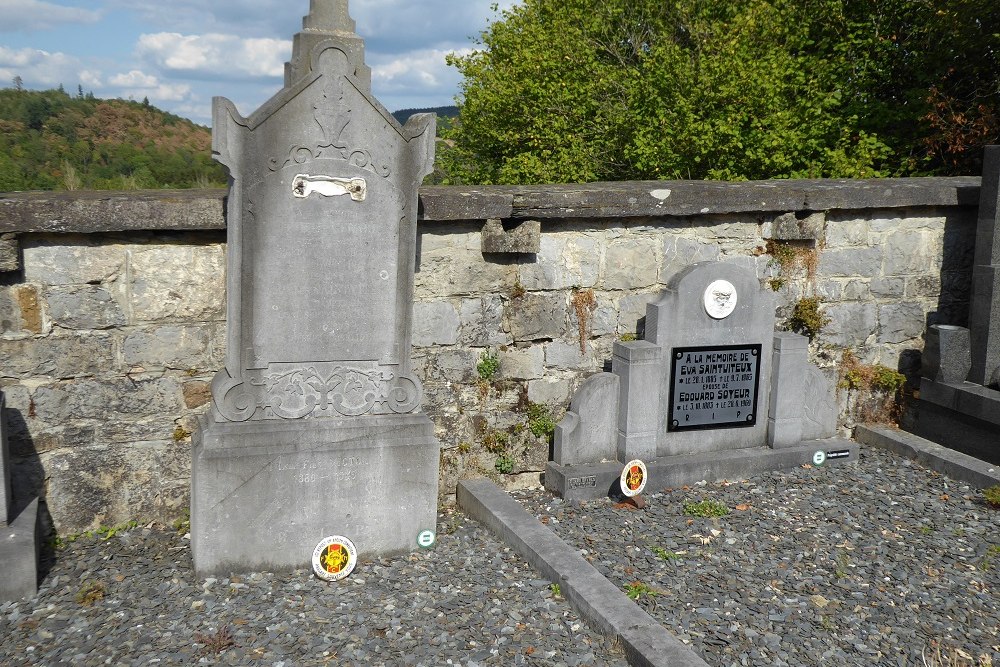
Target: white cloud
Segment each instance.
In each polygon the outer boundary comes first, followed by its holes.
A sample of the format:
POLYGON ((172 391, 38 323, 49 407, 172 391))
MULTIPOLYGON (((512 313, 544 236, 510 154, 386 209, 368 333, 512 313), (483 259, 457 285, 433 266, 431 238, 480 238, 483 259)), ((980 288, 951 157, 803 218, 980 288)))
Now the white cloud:
POLYGON ((236 36, 214 33, 199 35, 184 35, 176 33, 141 34, 136 51, 141 58, 169 73, 226 78, 280 78, 283 74, 285 61, 291 54, 291 41, 266 38, 242 39, 236 36))
POLYGON ((101 18, 102 12, 66 6, 40 0, 0 0, 0 32, 38 31, 50 29, 58 25, 65 24, 95 23, 101 18))
POLYGON ((82 79, 81 75, 83 71, 79 60, 62 53, 52 53, 37 49, 27 48, 15 50, 0 45, 0 80, 8 83, 16 76, 20 76, 26 87, 53 87, 63 84, 72 86, 82 79))
POLYGON ((110 78, 109 85, 118 88, 118 96, 133 99, 146 97, 155 102, 178 102, 188 99, 191 94, 191 85, 180 83, 173 84, 161 83, 157 77, 137 70, 133 70, 127 73, 118 74, 110 78))

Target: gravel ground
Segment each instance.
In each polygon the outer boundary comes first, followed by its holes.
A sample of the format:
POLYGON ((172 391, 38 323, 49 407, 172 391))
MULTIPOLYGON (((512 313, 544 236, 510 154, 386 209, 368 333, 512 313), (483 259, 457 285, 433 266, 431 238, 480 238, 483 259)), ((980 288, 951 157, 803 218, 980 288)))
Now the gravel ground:
MULTIPOLYGON (((922 652, 969 660, 927 662, 952 667, 1000 665, 1000 512, 988 508, 973 489, 878 449, 864 449, 859 465, 809 467, 733 483, 712 483, 649 494, 645 511, 616 506, 612 502, 566 503, 540 490, 514 494, 525 506, 623 589, 630 589, 638 603, 714 667, 844 665, 923 666, 922 652), (731 512, 715 519, 687 516, 684 505, 707 500, 718 502, 731 512)), ((0 604, 0 665, 154 665, 201 664, 292 666, 303 665, 479 665, 598 666, 626 664, 615 644, 593 633, 543 579, 476 523, 459 513, 440 517, 438 544, 433 549, 397 558, 362 562, 348 580, 328 585, 303 572, 202 579, 192 573, 187 537, 169 529, 142 526, 109 539, 81 538, 57 552, 57 560, 35 600, 0 604)))
POLYGON ((577 549, 616 585, 631 589, 639 604, 714 667, 844 665, 901 666, 927 665, 1000 665, 1000 511, 989 508, 974 489, 879 449, 863 449, 858 465, 807 467, 733 483, 700 484, 648 495, 645 511, 615 506, 610 500, 568 504, 539 490, 514 494, 530 511, 577 549), (723 504, 731 513, 714 519, 685 515, 685 505, 707 500, 723 504), (952 662, 930 660, 938 651, 952 662))
POLYGON ((34 601, 0 604, 0 665, 170 665, 209 664, 290 667, 302 665, 402 665, 605 666, 626 664, 622 654, 611 642, 593 633, 539 575, 472 519, 456 514, 440 518, 438 543, 433 549, 396 558, 362 562, 348 579, 328 585, 306 572, 200 579, 192 571, 188 538, 168 528, 137 528, 109 539, 81 538, 57 552, 57 560, 34 601))

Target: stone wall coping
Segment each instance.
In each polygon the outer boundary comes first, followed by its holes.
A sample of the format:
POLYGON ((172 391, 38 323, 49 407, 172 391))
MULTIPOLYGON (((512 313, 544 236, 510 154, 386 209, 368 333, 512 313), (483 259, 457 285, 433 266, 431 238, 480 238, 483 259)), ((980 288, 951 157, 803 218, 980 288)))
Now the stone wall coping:
MULTIPOLYGON (((625 182, 528 186, 433 186, 420 189, 420 223, 481 220, 660 218, 757 212, 855 210, 950 206, 977 207, 980 199, 980 177, 927 177, 860 180, 784 180, 733 182, 707 181, 679 181, 625 182)), ((185 231, 225 229, 225 189, 204 190, 96 191, 0 193, 0 233, 94 233, 139 231, 185 231)))

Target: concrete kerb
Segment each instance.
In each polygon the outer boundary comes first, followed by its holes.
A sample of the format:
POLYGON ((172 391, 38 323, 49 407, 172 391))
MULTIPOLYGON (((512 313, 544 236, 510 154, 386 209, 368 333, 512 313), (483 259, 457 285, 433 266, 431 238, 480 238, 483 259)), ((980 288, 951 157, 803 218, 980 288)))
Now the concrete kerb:
POLYGON ((870 446, 877 446, 915 461, 958 480, 966 482, 981 489, 1000 484, 1000 466, 996 466, 904 431, 884 426, 869 425, 856 427, 855 440, 870 446))
POLYGON ((590 626, 608 636, 619 637, 629 663, 634 667, 708 667, 706 663, 670 633, 603 576, 577 552, 534 518, 512 498, 488 479, 461 480, 457 492, 458 505, 468 514, 488 527, 545 577, 558 584, 562 594, 590 626))

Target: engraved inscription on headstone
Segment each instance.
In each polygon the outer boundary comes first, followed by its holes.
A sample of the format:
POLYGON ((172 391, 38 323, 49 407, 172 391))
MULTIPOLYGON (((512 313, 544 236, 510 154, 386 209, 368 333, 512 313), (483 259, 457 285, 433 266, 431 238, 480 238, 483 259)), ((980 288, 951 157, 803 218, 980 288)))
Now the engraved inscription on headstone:
POLYGON ((752 427, 756 422, 762 345, 750 345, 674 348, 672 357, 670 387, 668 431, 677 431, 716 428, 752 427))

